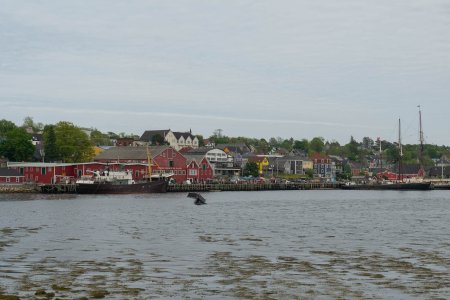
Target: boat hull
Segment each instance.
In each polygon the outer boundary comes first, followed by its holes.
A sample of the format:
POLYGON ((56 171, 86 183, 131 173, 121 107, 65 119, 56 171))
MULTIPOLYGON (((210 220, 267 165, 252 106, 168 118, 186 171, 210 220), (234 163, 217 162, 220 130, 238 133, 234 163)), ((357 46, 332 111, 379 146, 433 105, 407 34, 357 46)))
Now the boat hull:
POLYGON ((167 192, 168 181, 153 181, 151 182, 147 182, 131 184, 116 184, 105 182, 90 184, 85 183, 81 183, 77 184, 76 191, 79 194, 131 194, 154 193, 163 193, 167 192))
POLYGON ((420 183, 404 183, 382 184, 363 184, 349 185, 345 185, 341 186, 342 189, 351 190, 431 190, 435 187, 430 183, 426 182, 422 182, 420 183))

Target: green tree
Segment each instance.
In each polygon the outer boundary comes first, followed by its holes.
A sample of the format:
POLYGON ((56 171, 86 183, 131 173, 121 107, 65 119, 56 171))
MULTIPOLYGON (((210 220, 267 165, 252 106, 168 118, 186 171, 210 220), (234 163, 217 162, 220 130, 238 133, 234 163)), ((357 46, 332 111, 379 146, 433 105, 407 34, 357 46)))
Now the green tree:
POLYGON ((364 148, 367 149, 372 149, 375 145, 375 141, 368 137, 364 137, 362 143, 364 148))
POLYGON ((292 138, 288 139, 283 140, 280 146, 285 149, 289 151, 289 152, 292 151, 294 142, 294 139, 292 138))
POLYGON ((342 155, 342 151, 341 146, 337 141, 334 140, 329 143, 328 141, 326 146, 327 150, 328 151, 326 151, 328 155, 342 155))
POLYGON ((304 151, 306 153, 310 152, 309 151, 309 141, 307 139, 304 139, 300 140, 295 140, 294 142, 293 149, 298 149, 296 150, 304 151))
POLYGON ((6 138, 6 136, 9 132, 17 127, 13 122, 3 119, 1 120, 0 121, 0 141, 1 141, 6 138))
POLYGON ((59 157, 65 162, 84 162, 92 160, 94 156, 94 151, 91 143, 89 138, 85 132, 84 132, 78 127, 69 122, 61 121, 55 125, 55 129, 56 141, 58 152, 59 157))
POLYGON ((257 177, 259 176, 259 172, 257 164, 254 162, 247 162, 244 168, 243 173, 244 176, 250 176, 257 177))
POLYGON ((312 179, 314 176, 314 170, 312 169, 307 169, 306 171, 305 169, 305 175, 308 177, 306 178, 312 179))
POLYGON ((12 161, 27 161, 32 160, 35 151, 35 147, 31 141, 31 136, 22 128, 14 128, 7 133, 5 138, 0 144, 0 155, 5 157, 12 161))
POLYGON ((93 145, 97 145, 112 146, 113 144, 108 134, 105 134, 96 129, 95 129, 91 132, 90 137, 90 139, 93 145))
POLYGON ((28 116, 24 119, 22 127, 26 128, 24 129, 31 128, 35 133, 43 130, 44 128, 44 127, 43 123, 39 122, 40 123, 35 123, 32 117, 28 116))
POLYGON ((197 139, 198 137, 199 143, 199 147, 201 147, 205 146, 203 135, 196 135, 197 139))
POLYGON ((359 150, 359 143, 351 136, 350 142, 349 143, 345 145, 346 154, 349 159, 353 161, 360 161, 361 156, 359 150))
POLYGON ((256 151, 261 154, 267 154, 271 149, 269 144, 266 140, 262 138, 263 139, 258 140, 255 145, 256 151))
POLYGON ((309 150, 315 153, 323 153, 325 148, 324 139, 323 137, 314 137, 309 144, 309 150))
POLYGON ((61 159, 59 156, 56 140, 55 127, 54 125, 48 125, 44 127, 43 139, 44 137, 44 145, 45 161, 48 162, 52 162, 57 161, 61 159))

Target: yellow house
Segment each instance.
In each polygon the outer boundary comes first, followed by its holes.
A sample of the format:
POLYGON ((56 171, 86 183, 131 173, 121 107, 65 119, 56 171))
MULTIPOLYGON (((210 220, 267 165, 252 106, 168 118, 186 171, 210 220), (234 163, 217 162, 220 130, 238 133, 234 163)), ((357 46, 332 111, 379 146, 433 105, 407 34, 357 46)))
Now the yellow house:
POLYGON ((254 156, 256 157, 249 158, 249 161, 256 163, 258 167, 258 171, 261 176, 262 176, 264 167, 268 166, 269 165, 269 161, 267 157, 262 157, 254 156))
POLYGON ((311 160, 303 160, 302 165, 303 163, 303 169, 305 170, 309 169, 313 169, 314 165, 313 167, 313 161, 311 160))

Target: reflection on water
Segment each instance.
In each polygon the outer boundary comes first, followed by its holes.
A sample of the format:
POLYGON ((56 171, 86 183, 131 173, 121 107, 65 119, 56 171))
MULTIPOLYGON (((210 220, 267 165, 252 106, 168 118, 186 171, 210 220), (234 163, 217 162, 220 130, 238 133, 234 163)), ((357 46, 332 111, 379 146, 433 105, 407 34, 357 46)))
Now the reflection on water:
POLYGON ((0 195, 0 295, 14 295, 24 298, 48 298, 73 299, 77 298, 140 299, 155 298, 280 299, 399 299, 450 298, 450 218, 446 215, 450 208, 450 193, 446 191, 412 192, 366 191, 286 191, 282 192, 239 192, 205 193, 209 205, 197 206, 185 194, 137 195, 130 196, 0 195))

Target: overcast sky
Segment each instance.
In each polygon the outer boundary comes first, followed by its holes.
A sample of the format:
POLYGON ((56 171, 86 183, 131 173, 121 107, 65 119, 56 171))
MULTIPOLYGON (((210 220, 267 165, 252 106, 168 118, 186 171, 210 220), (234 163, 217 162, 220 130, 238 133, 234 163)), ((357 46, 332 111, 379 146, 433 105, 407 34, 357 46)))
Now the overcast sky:
POLYGON ((359 141, 363 136, 380 137, 392 141, 396 139, 398 118, 402 118, 404 142, 416 143, 418 138, 418 105, 422 105, 425 136, 428 143, 450 145, 449 123, 450 107, 450 0, 358 0, 270 1, 252 0, 194 1, 104 0, 74 1, 0 0, 0 117, 21 124, 27 115, 45 124, 69 120, 79 126, 96 128, 100 130, 141 134, 145 130, 170 128, 175 131, 189 131, 207 136, 220 127, 227 136, 306 138, 321 136, 347 144, 352 134, 359 141))

